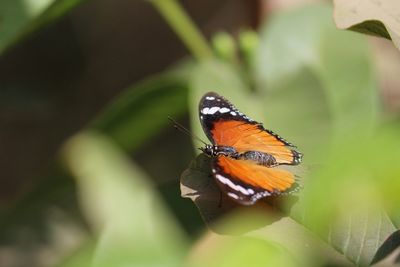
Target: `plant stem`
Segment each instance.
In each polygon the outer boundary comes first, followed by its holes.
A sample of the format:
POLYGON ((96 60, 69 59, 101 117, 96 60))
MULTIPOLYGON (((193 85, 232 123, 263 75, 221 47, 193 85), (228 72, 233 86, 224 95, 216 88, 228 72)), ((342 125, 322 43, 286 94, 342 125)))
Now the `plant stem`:
POLYGON ((170 26, 186 46, 187 48, 197 60, 201 61, 212 57, 212 51, 207 42, 205 38, 179 3, 175 0, 149 0, 154 6, 161 14, 170 26))

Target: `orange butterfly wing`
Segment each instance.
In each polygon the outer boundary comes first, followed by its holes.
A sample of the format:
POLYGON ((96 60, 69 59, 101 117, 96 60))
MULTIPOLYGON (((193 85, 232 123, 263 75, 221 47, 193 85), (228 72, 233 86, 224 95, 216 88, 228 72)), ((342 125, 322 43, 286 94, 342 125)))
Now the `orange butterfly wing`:
POLYGON ((227 193, 230 197, 243 204, 250 205, 255 203, 259 199, 271 195, 277 195, 283 192, 294 191, 298 186, 292 173, 283 169, 275 168, 268 168, 264 166, 258 165, 253 162, 246 160, 239 160, 223 156, 217 156, 213 162, 213 172, 218 184, 223 191, 227 193))
POLYGON ((267 130, 260 124, 237 120, 225 120, 221 119, 214 122, 211 131, 212 137, 216 145, 230 146, 235 148, 240 153, 248 151, 258 151, 270 154, 274 156, 278 164, 286 164, 295 165, 300 163, 302 156, 302 154, 290 148, 292 145, 272 132, 267 130))

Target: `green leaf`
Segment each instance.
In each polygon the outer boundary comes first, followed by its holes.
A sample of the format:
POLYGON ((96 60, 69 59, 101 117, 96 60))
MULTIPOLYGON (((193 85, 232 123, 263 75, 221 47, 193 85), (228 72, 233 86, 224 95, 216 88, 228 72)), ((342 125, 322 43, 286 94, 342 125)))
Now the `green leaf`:
POLYGON ((53 0, 2 0, 0 3, 0 54, 17 42, 21 39, 45 26, 63 15, 86 0, 61 0, 57 1, 53 0))
POLYGON ((216 56, 222 60, 230 63, 233 64, 237 63, 237 49, 236 44, 234 39, 229 33, 225 32, 219 32, 214 35, 212 39, 212 43, 216 56))
POLYGON ((207 41, 200 31, 182 7, 177 0, 152 0, 148 2, 150 2, 160 13, 164 18, 171 28, 178 36, 181 40, 186 46, 186 47, 198 61, 206 60, 212 57, 212 51, 207 42, 207 41))
POLYGON ((193 251, 186 266, 195 267, 199 266, 222 267, 257 266, 270 266, 285 267, 298 266, 294 258, 289 256, 286 250, 277 243, 254 237, 224 237, 213 235, 211 235, 206 237, 203 245, 202 248, 193 251))
POLYGON ((109 105, 92 123, 91 127, 102 132, 115 140, 123 148, 129 150, 134 150, 147 140, 159 133, 159 131, 169 123, 168 116, 175 117, 181 116, 187 109, 187 79, 184 73, 174 73, 170 72, 168 73, 154 76, 128 88, 109 105))
POLYGON ((220 262, 222 258, 234 266, 346 266, 353 266, 348 260, 308 230, 289 218, 282 218, 273 223, 240 236, 231 233, 236 233, 238 229, 244 229, 246 224, 262 224, 266 218, 264 210, 260 209, 256 212, 254 211, 250 213, 244 209, 251 208, 246 206, 243 210, 235 211, 218 221, 219 229, 224 229, 224 232, 230 232, 229 236, 217 235, 209 231, 192 250, 189 259, 189 266, 216 266, 224 264, 220 262), (252 243, 251 247, 258 243, 254 248, 254 252, 248 252, 246 247, 248 242, 252 243), (245 256, 240 252, 236 250, 238 243, 242 243, 241 252, 246 251, 245 256))
POLYGON ((185 250, 186 242, 182 233, 159 199, 153 186, 149 183, 149 179, 143 171, 130 160, 106 137, 95 132, 86 132, 72 138, 66 145, 62 153, 67 166, 77 180, 80 202, 83 210, 92 227, 99 236, 92 262, 94 266, 178 266, 185 250))
POLYGON ((73 253, 62 260, 61 261, 57 266, 58 267, 79 267, 90 266, 92 261, 94 251, 95 247, 95 243, 92 241, 87 241, 81 246, 73 253))
POLYGON ((341 29, 347 29, 371 35, 378 36, 392 40, 397 49, 400 49, 400 21, 397 19, 400 15, 400 9, 397 0, 369 0, 360 2, 355 0, 334 0, 334 17, 337 27, 341 29))
POLYGON ((345 217, 341 218, 342 221, 336 224, 331 230, 328 241, 331 244, 339 251, 358 266, 369 266, 376 254, 382 246, 386 238, 392 234, 396 230, 390 220, 384 212, 373 212, 366 210, 368 211, 350 213, 345 217))

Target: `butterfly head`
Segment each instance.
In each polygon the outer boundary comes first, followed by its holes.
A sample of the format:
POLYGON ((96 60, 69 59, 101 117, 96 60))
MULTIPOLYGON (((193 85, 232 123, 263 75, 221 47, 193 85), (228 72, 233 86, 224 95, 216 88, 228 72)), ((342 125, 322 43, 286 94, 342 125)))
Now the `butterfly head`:
POLYGON ((203 147, 200 147, 199 150, 200 150, 204 153, 209 156, 215 156, 216 146, 211 145, 207 144, 203 147))

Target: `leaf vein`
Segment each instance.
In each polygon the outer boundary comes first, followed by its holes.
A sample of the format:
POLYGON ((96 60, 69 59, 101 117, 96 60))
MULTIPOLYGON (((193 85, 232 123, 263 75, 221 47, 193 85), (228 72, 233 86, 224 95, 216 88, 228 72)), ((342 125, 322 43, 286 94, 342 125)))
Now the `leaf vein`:
POLYGON ((368 212, 367 214, 367 218, 366 218, 364 226, 361 240, 360 245, 359 252, 356 259, 356 265, 360 265, 359 264, 361 257, 362 252, 364 248, 365 242, 368 226, 368 212))

